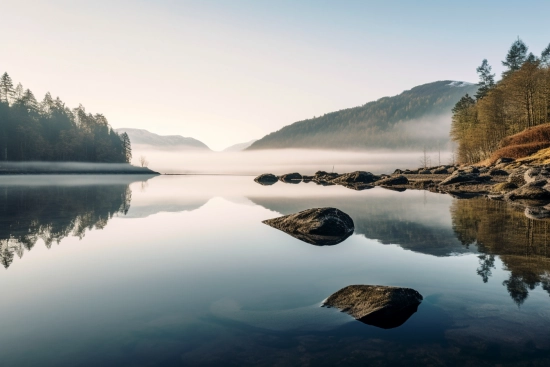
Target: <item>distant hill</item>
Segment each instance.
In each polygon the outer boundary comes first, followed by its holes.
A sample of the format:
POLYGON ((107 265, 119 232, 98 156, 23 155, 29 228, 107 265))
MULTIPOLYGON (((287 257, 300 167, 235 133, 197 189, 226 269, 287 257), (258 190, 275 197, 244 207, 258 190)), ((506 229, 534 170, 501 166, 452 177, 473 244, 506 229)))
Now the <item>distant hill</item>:
POLYGON ((253 143, 257 141, 257 139, 255 139, 248 142, 241 143, 233 145, 228 147, 223 150, 225 152, 233 152, 242 151, 244 150, 253 144, 253 143))
POLYGON ((152 133, 144 129, 124 128, 114 130, 118 133, 127 133, 130 139, 131 144, 147 145, 158 148, 171 149, 184 149, 211 150, 207 145, 196 139, 188 137, 184 137, 179 135, 168 135, 164 136, 152 133))
POLYGON ((478 88, 475 84, 447 80, 430 83, 415 87, 396 96, 383 98, 365 105, 329 113, 319 117, 296 122, 266 136, 252 144, 247 150, 293 148, 350 149, 361 149, 384 148, 401 149, 435 148, 438 144, 442 146, 448 142, 451 119, 451 110, 461 97, 467 94, 474 95, 478 88))

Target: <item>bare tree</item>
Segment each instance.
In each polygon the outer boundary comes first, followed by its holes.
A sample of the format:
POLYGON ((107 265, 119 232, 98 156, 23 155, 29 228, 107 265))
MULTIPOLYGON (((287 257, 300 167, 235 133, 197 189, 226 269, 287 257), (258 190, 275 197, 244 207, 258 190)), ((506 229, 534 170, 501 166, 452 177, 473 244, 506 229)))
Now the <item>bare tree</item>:
POLYGON ((427 153, 426 147, 424 147, 423 150, 423 154, 420 159, 420 163, 421 165, 424 169, 428 168, 431 164, 431 160, 427 153))
POLYGON ((140 156, 139 160, 141 167, 147 167, 149 163, 149 162, 146 157, 142 155, 143 156, 140 156))

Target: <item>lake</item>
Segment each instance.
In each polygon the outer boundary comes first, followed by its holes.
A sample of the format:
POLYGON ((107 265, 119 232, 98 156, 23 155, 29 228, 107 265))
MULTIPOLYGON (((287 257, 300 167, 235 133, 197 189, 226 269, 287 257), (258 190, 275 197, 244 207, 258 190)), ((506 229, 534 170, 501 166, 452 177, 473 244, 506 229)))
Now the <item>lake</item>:
POLYGON ((377 188, 357 192, 341 186, 319 186, 314 183, 257 185, 250 176, 8 176, 0 177, 0 289, 0 366, 326 366, 439 366, 548 365, 550 361, 550 221, 534 220, 504 203, 479 198, 463 200, 423 191, 399 192, 377 188), (324 299, 345 286, 357 284, 388 285, 414 288, 425 297, 418 309, 402 326, 386 330, 362 323, 344 313, 319 306, 324 299), (355 223, 355 234, 335 246, 313 246, 264 224, 263 220, 327 205, 348 213, 355 223))

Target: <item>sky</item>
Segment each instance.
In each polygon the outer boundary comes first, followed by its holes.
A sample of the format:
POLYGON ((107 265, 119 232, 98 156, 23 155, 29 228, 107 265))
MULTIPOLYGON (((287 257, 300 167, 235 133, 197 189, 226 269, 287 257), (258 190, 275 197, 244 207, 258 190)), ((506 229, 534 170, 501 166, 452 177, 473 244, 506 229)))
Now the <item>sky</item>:
POLYGON ((13 80, 32 90, 39 100, 48 90, 72 108, 82 103, 90 113, 103 113, 114 128, 141 128, 163 135, 175 134, 199 139, 215 150, 259 138, 294 122, 397 94, 418 85, 439 80, 477 81, 476 69, 486 57, 498 77, 503 69, 501 63, 512 42, 519 36, 537 56, 550 42, 550 32, 546 32, 550 10, 550 1, 434 1, 265 0, 204 0, 190 1, 158 0, 108 1, 50 0, 44 1, 0 0, 1 19, 0 73, 8 72, 13 80))

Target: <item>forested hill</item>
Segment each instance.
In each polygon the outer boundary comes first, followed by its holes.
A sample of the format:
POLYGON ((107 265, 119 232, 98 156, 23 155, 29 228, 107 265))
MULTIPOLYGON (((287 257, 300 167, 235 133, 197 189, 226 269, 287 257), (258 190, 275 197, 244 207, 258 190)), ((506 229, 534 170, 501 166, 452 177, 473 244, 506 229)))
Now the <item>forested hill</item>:
POLYGON ((126 134, 119 135, 112 129, 104 115, 87 113, 82 105, 74 109, 69 109, 58 97, 54 99, 48 92, 41 102, 37 101, 33 93, 19 84, 15 86, 9 75, 5 72, 0 78, 0 161, 67 161, 117 163, 129 163, 131 158, 131 147, 129 139, 126 134))
POLYGON ((186 149, 211 150, 208 146, 202 142, 196 139, 188 137, 184 137, 179 135, 164 135, 166 136, 155 134, 143 129, 127 128, 120 128, 115 131, 120 134, 126 133, 129 137, 133 145, 148 145, 155 148, 174 149, 186 149))
POLYGON ((319 117, 296 122, 268 135, 252 144, 248 149, 312 148, 331 149, 363 149, 382 148, 405 149, 442 146, 448 142, 451 119, 451 110, 464 94, 475 94, 478 87, 473 84, 448 80, 435 82, 418 86, 392 97, 385 97, 361 106, 329 113, 319 117))

